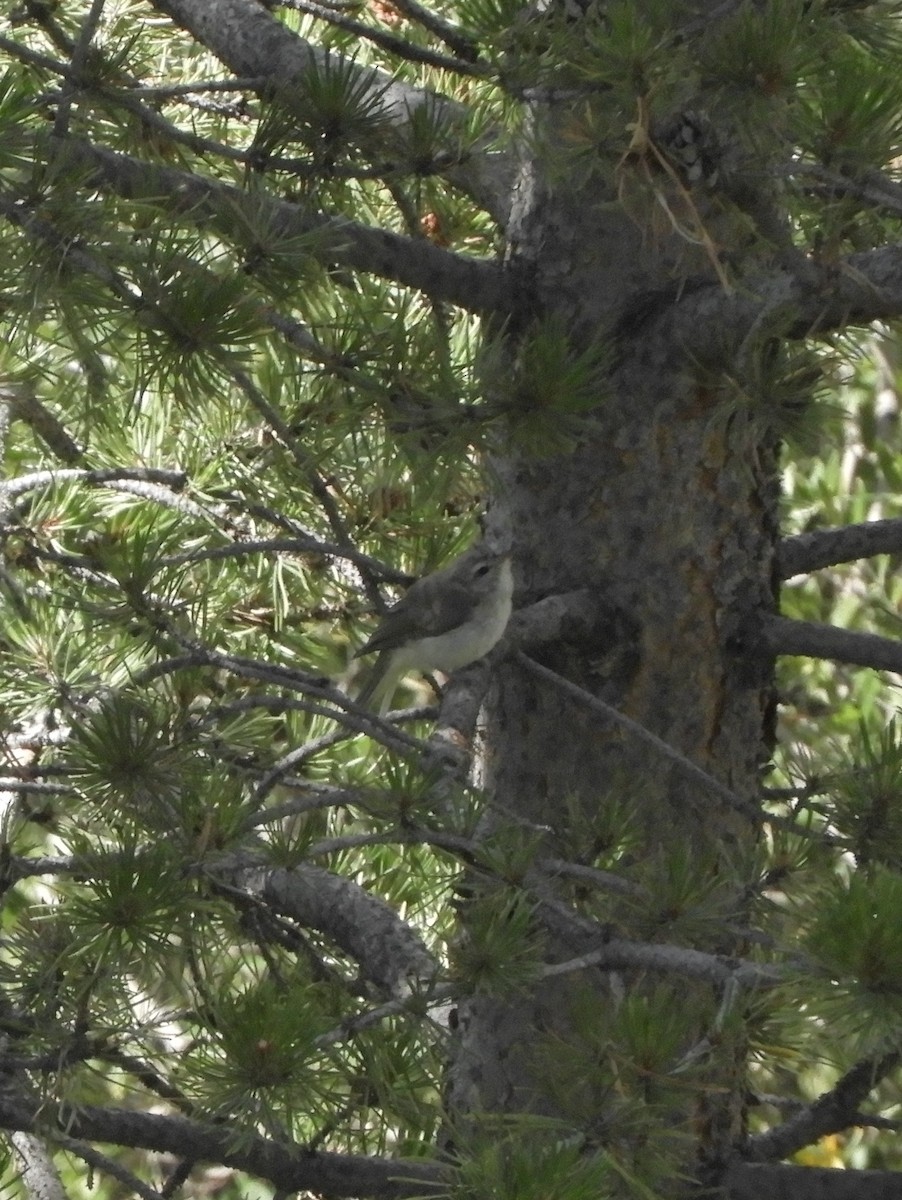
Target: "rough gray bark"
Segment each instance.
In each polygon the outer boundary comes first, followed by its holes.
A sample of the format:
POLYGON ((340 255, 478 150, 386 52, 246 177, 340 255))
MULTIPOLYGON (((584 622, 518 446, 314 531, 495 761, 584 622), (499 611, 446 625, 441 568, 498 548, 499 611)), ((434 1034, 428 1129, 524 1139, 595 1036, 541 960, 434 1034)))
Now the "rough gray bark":
MULTIPOLYGON (((722 396, 695 368, 673 321, 636 319, 653 296, 659 312, 677 301, 674 280, 690 274, 713 299, 723 295, 714 265, 673 235, 656 238, 617 204, 611 163, 581 188, 551 186, 541 154, 524 160, 510 222, 510 257, 530 286, 522 310, 555 318, 582 351, 604 337, 614 341, 616 360, 572 449, 556 460, 499 447, 494 466, 500 480, 493 517, 511 533, 519 572, 517 605, 532 604, 553 592, 585 590, 615 619, 592 637, 559 638, 543 647, 540 661, 631 717, 748 802, 756 796, 758 765, 767 751, 772 660, 743 650, 742 630, 775 606, 776 489, 774 442, 743 437, 716 419, 722 396)), ((488 753, 494 797, 500 808, 550 828, 550 845, 566 844, 577 807, 589 821, 595 809, 630 794, 639 806, 647 860, 683 847, 714 873, 729 857, 734 865, 755 845, 755 824, 642 744, 599 722, 587 706, 569 702, 510 660, 502 666, 488 709, 488 753)), ((552 1031, 567 1039, 568 983, 557 978, 519 1000, 475 995, 460 1006, 460 1030, 451 1088, 452 1110, 521 1110, 562 1115, 534 1062, 535 1039, 552 1031)), ((742 1140, 742 1046, 725 1037, 712 1057, 709 1082, 717 1098, 673 1118, 698 1130, 695 1170, 708 1181, 716 1180, 742 1140)), ((539 143, 563 136, 567 106, 535 106, 533 136, 539 143)), ((682 983, 683 1003, 698 1006, 700 1040, 715 993, 682 983)), ((602 974, 598 981, 599 1009, 616 1005, 617 988, 643 985, 602 974)), ((760 247, 749 246, 747 272, 760 271, 760 247)), ((552 942, 562 957, 578 951, 557 938, 552 942)), ((737 361, 726 359, 718 365, 737 371, 737 361)), ((726 937, 718 950, 735 952, 726 937)))

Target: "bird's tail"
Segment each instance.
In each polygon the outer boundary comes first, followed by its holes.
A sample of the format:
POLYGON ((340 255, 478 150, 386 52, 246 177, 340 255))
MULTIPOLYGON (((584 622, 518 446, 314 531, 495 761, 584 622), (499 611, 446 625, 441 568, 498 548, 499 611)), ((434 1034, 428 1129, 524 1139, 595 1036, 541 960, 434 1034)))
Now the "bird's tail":
POLYGON ((363 707, 369 707, 382 715, 386 712, 397 682, 396 673, 391 670, 391 652, 384 651, 379 653, 374 664, 365 678, 363 686, 355 697, 356 703, 363 707))

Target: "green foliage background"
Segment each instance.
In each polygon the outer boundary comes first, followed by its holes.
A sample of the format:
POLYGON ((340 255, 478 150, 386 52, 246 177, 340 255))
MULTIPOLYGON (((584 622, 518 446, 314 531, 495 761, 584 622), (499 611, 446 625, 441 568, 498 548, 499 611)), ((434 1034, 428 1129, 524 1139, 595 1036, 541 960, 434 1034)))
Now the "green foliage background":
MULTIPOLYGON (((414 1156, 428 1153, 438 1132, 446 1029, 420 995, 371 1021, 388 999, 324 938, 277 918, 230 881, 250 853, 261 866, 326 865, 394 906, 462 988, 528 982, 540 961, 518 885, 529 845, 484 846, 482 868, 509 888, 476 915, 467 949, 453 946, 459 856, 436 842, 473 837, 479 798, 463 789, 440 800, 416 742, 382 744, 324 704, 319 679, 349 680, 353 650, 370 627, 378 583, 395 584, 447 561, 471 539, 492 481, 484 473, 485 447, 510 435, 537 452, 566 446, 604 363, 567 359, 560 330, 541 330, 525 373, 542 383, 515 419, 474 316, 359 270, 323 265, 332 230, 285 231, 270 201, 277 196, 493 260, 499 236, 486 214, 439 179, 450 149, 462 160, 490 126, 518 132, 514 100, 527 82, 612 88, 608 126, 578 109, 560 171, 590 171, 625 154, 640 99, 664 109, 701 80, 736 116, 752 148, 776 112, 799 155, 847 174, 893 161, 902 149, 898 11, 890 6, 773 4, 741 9, 695 61, 669 41, 671 7, 616 4, 580 44, 552 17, 536 32, 506 1, 437 6, 481 48, 480 69, 456 78, 291 10, 281 17, 302 35, 471 104, 454 129, 426 105, 402 134, 378 112, 352 69, 311 70, 297 102, 176 89, 224 75, 214 58, 142 3, 106 3, 93 41, 84 40, 86 4, 22 6, 7 36, 0 108, 0 188, 4 517, 0 700, 5 776, 0 1026, 47 1103, 157 1104, 313 1146, 414 1156), (156 195, 113 196, 67 148, 82 138, 235 188, 214 218, 156 195), (76 86, 52 64, 76 57, 83 75, 76 86)), ((779 1119, 767 1097, 811 1100, 859 1058, 897 1044, 902 986, 897 922, 901 838, 895 679, 795 658, 781 664, 781 743, 766 783, 773 813, 809 826, 804 838, 774 822, 760 861, 761 957, 804 956, 805 976, 750 1012, 757 1128, 779 1119)), ((885 328, 838 342, 832 389, 784 455, 784 528, 788 533, 900 514, 897 334, 885 328)), ((898 563, 884 557, 787 584, 785 614, 899 637, 898 563)), ((846 200, 791 193, 800 241, 817 221, 825 255, 881 242, 890 226, 846 200)), ((573 1198, 608 1185, 558 1143, 535 1165, 507 1161, 503 1142, 471 1165, 475 1180, 536 1187, 569 1173, 573 1198)), ((820 1161, 902 1166, 896 1138, 867 1128, 819 1150, 820 1161)), ((667 1032, 660 1007, 624 1015, 638 1055, 667 1032)), ((675 872, 673 923, 719 917, 675 872)), ((594 865, 628 871, 628 812, 594 865)), ((875 1109, 897 1120, 899 1086, 882 1083, 875 1109)), ((412 44, 434 48, 434 38, 404 25, 412 44)), ((586 1086, 609 1087, 608 1065, 586 1086)))

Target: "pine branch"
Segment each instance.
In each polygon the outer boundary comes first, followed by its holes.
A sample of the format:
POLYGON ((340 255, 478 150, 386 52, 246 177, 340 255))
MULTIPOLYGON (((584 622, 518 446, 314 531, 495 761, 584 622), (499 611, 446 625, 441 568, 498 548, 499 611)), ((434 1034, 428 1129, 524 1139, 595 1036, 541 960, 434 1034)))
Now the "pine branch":
POLYGON ((92 42, 99 26, 106 0, 92 0, 91 8, 85 17, 72 51, 67 83, 61 90, 59 101, 53 125, 54 135, 60 139, 68 134, 72 104, 78 91, 79 82, 87 64, 92 42))
MULTIPOLYGON (((33 23, 43 30, 47 37, 59 52, 71 58, 75 43, 55 19, 54 12, 54 6, 38 0, 25 0, 18 12, 21 21, 26 20, 33 23)), ((13 15, 11 23, 16 24, 20 23, 13 15)))
MULTIPOLYGON (((339 545, 346 551, 354 552, 354 543, 337 504, 328 487, 298 439, 293 435, 289 425, 244 371, 233 368, 230 372, 234 381, 252 405, 266 421, 271 431, 293 458, 306 481, 339 545)), ((358 565, 359 574, 369 601, 377 605, 381 603, 380 593, 370 571, 358 565)))
POLYGON ((488 656, 456 672, 443 689, 435 727, 429 739, 429 745, 439 761, 447 761, 450 770, 464 776, 469 772, 472 762, 472 750, 479 716, 494 667, 504 656, 504 649, 499 646, 488 656))
POLYGON ((163 99, 197 95, 212 92, 216 93, 229 92, 257 92, 265 90, 267 83, 267 78, 260 75, 242 78, 230 78, 219 80, 201 80, 191 83, 182 83, 163 85, 137 85, 129 89, 127 94, 136 98, 163 99))
POLYGON ((255 789, 252 798, 253 804, 262 804, 273 789, 284 782, 289 775, 297 772, 299 768, 313 756, 326 748, 340 744, 355 735, 350 731, 340 728, 293 749, 281 757, 275 764, 268 768, 255 789))
MULTIPOLYGON (((774 335, 796 340, 834 332, 851 326, 863 326, 880 319, 892 319, 902 314, 902 246, 888 245, 847 256, 829 267, 804 262, 796 272, 780 271, 774 274, 744 281, 743 287, 728 295, 720 285, 709 284, 686 291, 682 299, 662 298, 650 315, 656 318, 666 345, 679 344, 689 357, 710 358, 711 345, 723 346, 725 362, 731 347, 742 347, 748 338, 763 329, 774 335)), ((625 319, 650 320, 646 313, 625 319)))
POLYGON ((773 654, 827 659, 863 667, 902 673, 902 642, 872 634, 859 632, 766 614, 762 619, 759 633, 761 651, 773 654))
POLYGON ((547 872, 552 878, 557 877, 571 878, 585 884, 616 894, 631 896, 638 899, 650 900, 651 896, 647 889, 641 885, 610 871, 582 864, 554 858, 539 858, 536 863, 537 867, 547 872))
POLYGON ((581 589, 570 592, 555 594, 517 611, 512 616, 505 636, 523 650, 558 640, 577 641, 590 635, 599 628, 611 622, 614 614, 600 610, 599 600, 590 589, 581 589))
MULTIPOLYGON (((222 1164, 267 1180, 289 1192, 304 1190, 341 1197, 371 1197, 375 1200, 420 1200, 432 1190, 446 1191, 450 1181, 449 1168, 423 1160, 400 1160, 323 1152, 308 1153, 293 1145, 283 1146, 271 1140, 248 1134, 237 1140, 232 1127, 207 1125, 181 1118, 92 1106, 47 1108, 41 1112, 41 1122, 69 1136, 222 1164)), ((898 1171, 837 1171, 800 1167, 735 1163, 724 1181, 731 1200, 834 1200, 887 1200, 902 1179, 898 1171)), ((6 1096, 0 1097, 0 1128, 33 1132, 38 1124, 37 1103, 16 1102, 6 1096)))
POLYGON ((859 177, 852 178, 815 163, 792 163, 783 173, 788 178, 801 180, 804 189, 831 200, 840 197, 850 197, 870 206, 884 210, 897 216, 902 214, 902 185, 876 170, 863 172, 859 177))
POLYGON ((69 1200, 51 1155, 44 1141, 32 1133, 24 1131, 16 1131, 11 1134, 10 1140, 20 1166, 22 1184, 30 1200, 69 1200))
MULTIPOLYGON (((184 97, 184 103, 190 106, 192 97, 205 92, 241 91, 250 92, 265 90, 268 81, 264 78, 257 78, 143 88, 129 79, 125 89, 117 88, 84 77, 74 57, 71 66, 44 55, 15 40, 0 36, 0 48, 21 63, 49 71, 64 80, 64 86, 59 89, 60 103, 54 123, 54 135, 61 138, 68 134, 68 121, 60 120, 61 115, 68 112, 72 101, 79 94, 91 94, 99 97, 108 104, 114 103, 136 116, 147 127, 161 133, 173 143, 185 145, 200 155, 212 153, 231 160, 251 164, 259 162, 259 154, 251 150, 242 150, 182 129, 166 119, 156 109, 141 103, 144 98, 184 97)), ((270 158, 268 162, 299 174, 307 167, 311 176, 321 174, 299 160, 287 162, 270 158)), ((46 106, 56 98, 54 92, 39 98, 46 106)), ((359 178, 361 173, 348 171, 342 177, 359 178)), ((370 178, 379 174, 375 169, 362 174, 370 178)), ((200 101, 194 101, 195 106, 204 108, 200 101)))
MULTIPOLYGON (((316 790, 309 782, 298 778, 286 779, 282 783, 288 790, 296 790, 303 793, 295 799, 287 801, 262 810, 246 819, 241 826, 242 831, 258 828, 286 819, 339 806, 343 807, 358 802, 359 797, 354 789, 330 788, 323 791, 316 790)), ((343 736, 348 736, 345 731, 341 731, 343 736)))
POLYGON ((127 480, 145 483, 158 483, 168 487, 180 489, 186 485, 187 477, 184 472, 160 468, 103 468, 93 469, 66 468, 25 474, 0 484, 0 495, 8 501, 33 490, 73 481, 77 481, 93 486, 111 486, 127 480))
POLYGON ((0 35, 0 48, 15 59, 22 62, 50 72, 63 78, 69 78, 69 68, 66 63, 34 50, 13 39, 0 35))
POLYGON ((162 1200, 162 1193, 146 1185, 135 1175, 113 1159, 99 1152, 85 1142, 62 1133, 53 1134, 54 1144, 83 1160, 91 1169, 114 1179, 125 1186, 131 1194, 144 1200, 162 1200))
POLYGON ((70 464, 82 461, 84 457, 84 450, 71 436, 56 415, 41 402, 33 388, 27 384, 3 383, 0 387, 0 400, 9 404, 12 418, 26 423, 51 451, 63 462, 70 464))
POLYGON ((471 60, 454 59, 424 48, 374 27, 344 16, 335 10, 311 0, 291 0, 290 8, 318 18, 332 25, 371 41, 376 45, 400 58, 473 77, 482 78, 494 74, 494 70, 486 64, 479 64, 471 60))
MULTIPOLYGON (((312 69, 322 69, 328 61, 347 71, 349 63, 340 55, 309 44, 270 14, 257 0, 153 0, 154 7, 166 14, 197 38, 237 75, 268 78, 269 90, 290 106, 293 85, 312 69)), ((411 86, 377 70, 351 65, 352 73, 371 95, 375 108, 400 128, 406 127, 413 113, 426 104, 453 123, 467 122, 467 109, 433 92, 411 86)), ((506 218, 513 164, 498 151, 472 154, 465 163, 448 169, 445 177, 501 222, 506 218)))
POLYGON ((243 889, 262 898, 271 908, 306 927, 316 929, 328 937, 359 964, 364 976, 387 994, 397 998, 410 995, 411 981, 429 980, 436 975, 437 963, 422 941, 392 907, 351 880, 309 864, 292 869, 254 868, 240 872, 236 879, 243 889))
POLYGON ((899 1196, 902 1185, 902 1172, 870 1170, 841 1170, 798 1166, 783 1164, 754 1164, 736 1163, 731 1166, 724 1180, 726 1193, 730 1200, 844 1200, 892 1200, 899 1196))
MULTIPOLYGON (((215 55, 238 76, 267 79, 267 91, 288 97, 291 83, 296 84, 310 69, 322 69, 330 62, 344 71, 349 64, 342 54, 326 51, 299 36, 254 0, 153 0, 153 7, 169 16, 215 55)), ((431 95, 424 90, 394 79, 384 72, 361 66, 354 69, 351 74, 370 94, 374 104, 394 118, 406 124, 406 115, 420 107, 431 95)), ((459 105, 444 100, 449 115, 458 118, 465 112, 459 105)))
POLYGON ((609 970, 640 970, 695 979, 720 987, 730 986, 744 990, 775 987, 785 982, 785 974, 779 968, 725 956, 718 956, 684 947, 654 943, 638 943, 613 939, 601 947, 570 960, 547 965, 541 969, 541 978, 547 978, 590 968, 609 970))
POLYGON ((409 19, 417 23, 447 45, 456 56, 468 62, 475 62, 479 53, 478 46, 460 27, 449 22, 435 12, 414 0, 392 0, 392 7, 409 19))
MULTIPOLYGON (((60 165, 67 161, 75 170, 89 173, 85 184, 130 199, 147 197, 170 208, 172 215, 221 232, 228 238, 234 230, 236 213, 245 214, 251 223, 266 220, 271 230, 287 239, 316 235, 317 243, 310 252, 328 264, 364 271, 420 290, 431 297, 453 303, 469 311, 491 311, 510 307, 510 287, 504 271, 497 264, 447 251, 423 239, 416 240, 381 229, 369 227, 343 217, 332 217, 299 204, 250 193, 236 187, 97 147, 81 141, 68 140, 59 147, 60 165)), ((3 213, 13 220, 18 220, 14 207, 5 204, 3 213)), ((24 213, 17 222, 26 226, 24 213)))
POLYGON ((448 1002, 460 996, 460 987, 455 984, 443 984, 432 988, 426 993, 391 1001, 347 1019, 342 1025, 324 1034, 318 1035, 314 1042, 319 1048, 350 1040, 358 1034, 379 1024, 392 1016, 408 1014, 421 1015, 425 1004, 432 1010, 436 1007, 447 1008, 448 1002))
POLYGON ((441 1187, 446 1180, 446 1168, 421 1160, 403 1160, 319 1152, 311 1154, 295 1144, 282 1144, 244 1131, 239 1138, 231 1125, 209 1125, 179 1117, 90 1106, 39 1106, 38 1102, 14 1099, 7 1093, 0 1095, 0 1128, 33 1133, 42 1128, 82 1140, 136 1148, 198 1160, 219 1163, 270 1181, 289 1192, 307 1191, 339 1197, 367 1196, 380 1200, 402 1200, 407 1197, 423 1197, 425 1189, 441 1187))
MULTIPOLYGON (((296 702, 301 711, 341 722, 398 752, 421 754, 424 744, 367 711, 363 710, 322 676, 279 665, 214 651, 167 623, 162 613, 155 611, 149 602, 145 611, 139 611, 138 615, 166 628, 167 634, 186 651, 194 664, 210 666, 241 678, 257 680, 274 687, 289 689, 307 697, 296 702)), ((128 602, 132 603, 138 598, 130 594, 128 602)))
MULTIPOLYGON (((134 89, 123 91, 104 88, 98 90, 98 95, 108 104, 117 105, 137 117, 146 128, 157 133, 174 145, 183 145, 200 156, 215 156, 256 169, 278 170, 302 179, 320 180, 324 178, 350 180, 381 179, 396 174, 401 176, 410 175, 411 168, 400 162, 384 161, 368 166, 345 167, 340 165, 321 166, 303 158, 292 158, 262 152, 258 146, 239 147, 183 129, 137 98, 134 89)), ((446 169, 452 159, 437 157, 432 173, 437 175, 446 169)), ((417 175, 424 176, 431 172, 418 166, 417 175)))
POLYGON ((218 547, 207 547, 163 557, 158 562, 163 567, 248 556, 258 554, 315 554, 341 559, 379 574, 382 579, 395 584, 409 584, 411 580, 408 574, 387 566, 380 560, 355 549, 324 540, 310 534, 310 537, 298 537, 241 541, 218 547))
POLYGON ((183 1092, 148 1062, 126 1053, 114 1045, 104 1042, 94 1050, 93 1056, 112 1063, 130 1075, 149 1091, 178 1109, 186 1116, 192 1115, 193 1106, 183 1092))
POLYGON ((770 1161, 784 1158, 828 1135, 840 1132, 857 1123, 855 1119, 861 1104, 875 1087, 898 1066, 902 1057, 898 1051, 892 1051, 879 1058, 862 1060, 840 1079, 834 1087, 780 1125, 749 1140, 745 1156, 752 1161, 770 1161))
MULTIPOLYGON (((46 782, 42 782, 31 779, 26 780, 13 777, 0 777, 0 792, 11 792, 24 794, 45 795, 71 795, 74 788, 70 785, 57 784, 46 782)), ((35 768, 29 765, 28 770, 33 773, 35 768)))
POLYGON ((337 378, 345 379, 361 390, 383 397, 385 393, 384 383, 358 369, 348 356, 337 354, 326 347, 315 337, 307 326, 293 317, 288 317, 272 308, 265 308, 261 315, 267 324, 282 335, 288 344, 295 348, 306 358, 322 364, 337 378))
POLYGON ((839 528, 817 530, 783 540, 779 546, 777 565, 780 579, 880 554, 902 554, 902 519, 896 518, 859 523, 839 528))
POLYGON ((425 845, 445 850, 471 864, 481 850, 479 844, 463 836, 416 828, 398 828, 385 833, 367 833, 342 835, 321 839, 311 844, 305 851, 310 858, 331 855, 344 850, 368 846, 391 845, 425 845))

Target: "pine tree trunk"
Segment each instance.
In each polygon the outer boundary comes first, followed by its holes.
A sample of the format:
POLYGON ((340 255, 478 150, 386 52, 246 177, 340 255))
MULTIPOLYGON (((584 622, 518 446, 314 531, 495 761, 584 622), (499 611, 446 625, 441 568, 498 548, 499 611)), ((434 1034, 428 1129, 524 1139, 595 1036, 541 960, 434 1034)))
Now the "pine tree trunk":
MULTIPOLYGON (((594 898, 593 917, 607 921, 614 936, 669 940, 669 915, 654 908, 676 863, 684 863, 741 925, 756 838, 754 811, 759 767, 767 754, 773 666, 748 643, 755 612, 774 608, 775 443, 731 406, 719 372, 737 370, 727 351, 703 366, 689 358, 668 328, 668 313, 679 304, 679 281, 718 286, 718 268, 704 250, 672 232, 651 229, 656 199, 647 188, 647 160, 614 164, 581 187, 548 183, 539 156, 526 163, 517 188, 510 235, 510 265, 526 281, 523 309, 567 330, 576 353, 601 343, 611 350, 611 370, 573 445, 553 458, 517 447, 517 412, 510 442, 498 450, 495 521, 512 529, 518 575, 518 607, 553 593, 586 588, 596 597, 600 624, 591 636, 544 646, 540 662, 632 718, 734 792, 745 808, 704 787, 684 769, 513 660, 504 663, 488 707, 488 756, 497 809, 548 829, 543 850, 569 858, 581 844, 589 862, 600 815, 614 806, 634 811, 632 863, 653 897, 640 911, 620 897, 594 898), (638 183, 634 211, 627 216, 616 199, 638 183)), ((674 1059, 703 1045, 704 1068, 669 1116, 686 1135, 681 1166, 700 1178, 715 1178, 742 1136, 743 1044, 717 1016, 730 1002, 705 984, 589 970, 573 972, 510 998, 479 994, 462 1006, 450 1095, 452 1113, 529 1111, 573 1120, 576 1108, 602 1144, 619 1140, 613 1092, 586 1087, 578 1099, 553 1065, 555 1045, 580 1044, 570 1014, 591 987, 597 999, 600 1028, 610 1027, 629 993, 664 988, 674 1004, 697 1014, 674 1059)), ((590 950, 600 940, 540 907, 535 917, 548 930, 548 959, 564 960, 590 950)), ((571 134, 574 115, 565 103, 538 114, 546 146, 571 134)), ((741 947, 721 931, 697 934, 694 946, 729 956, 741 947)), ((651 183, 678 208, 682 194, 662 172, 651 183)), ((563 882, 553 896, 581 908, 573 888, 563 882)))

